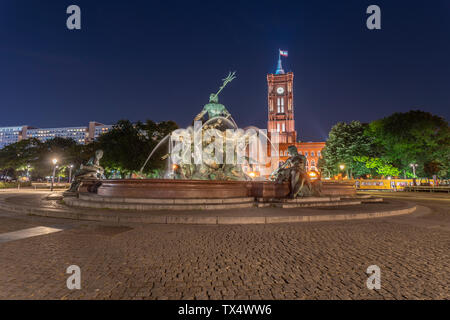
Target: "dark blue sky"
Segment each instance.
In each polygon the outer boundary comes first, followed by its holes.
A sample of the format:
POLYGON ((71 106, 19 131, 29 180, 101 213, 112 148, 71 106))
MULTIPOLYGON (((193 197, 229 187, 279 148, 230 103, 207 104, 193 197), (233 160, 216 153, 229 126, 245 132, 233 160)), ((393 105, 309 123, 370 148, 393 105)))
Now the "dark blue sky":
POLYGON ((237 70, 238 77, 221 94, 220 101, 225 104, 241 127, 251 125, 266 128, 267 104, 266 74, 275 71, 278 48, 289 50, 289 57, 283 61, 285 70, 294 72, 294 95, 298 136, 304 141, 325 139, 331 126, 338 121, 358 120, 368 122, 396 112, 419 108, 450 119, 450 0, 414 1, 367 1, 363 0, 329 1, 267 1, 263 0, 229 1, 130 1, 0 0, 0 126, 25 124, 40 127, 86 125, 90 119, 110 124, 122 118, 133 120, 175 120, 182 126, 188 125, 208 100, 209 94, 217 90, 228 71, 237 70), (66 7, 71 4, 80 5, 82 13, 82 31, 71 31, 66 28, 66 7), (371 31, 366 28, 366 7, 371 4, 380 5, 382 13, 382 30, 371 31))

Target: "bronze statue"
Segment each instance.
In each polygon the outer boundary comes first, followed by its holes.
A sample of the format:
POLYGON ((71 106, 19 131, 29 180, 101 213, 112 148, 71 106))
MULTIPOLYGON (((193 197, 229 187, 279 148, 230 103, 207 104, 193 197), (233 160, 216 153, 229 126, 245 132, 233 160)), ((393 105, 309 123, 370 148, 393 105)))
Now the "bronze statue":
POLYGON ((237 72, 230 72, 227 77, 223 79, 223 83, 216 94, 212 93, 210 96, 209 103, 205 105, 203 109, 194 119, 194 121, 201 120, 205 114, 208 114, 208 120, 216 117, 223 117, 227 119, 231 118, 231 115, 223 104, 218 103, 218 96, 219 94, 227 84, 236 78, 235 73, 237 72))
POLYGON ((97 180, 104 179, 104 169, 100 165, 100 160, 103 156, 103 150, 97 150, 94 157, 91 157, 85 165, 81 164, 80 169, 75 173, 73 182, 72 182, 68 192, 72 192, 76 193, 83 180, 91 179, 89 180, 97 180))
POLYGON ((314 195, 320 195, 320 179, 312 184, 306 171, 306 157, 302 155, 298 154, 297 148, 291 144, 288 148, 289 159, 270 175, 269 179, 278 183, 289 182, 289 187, 290 191, 289 196, 291 198, 301 197, 314 195))

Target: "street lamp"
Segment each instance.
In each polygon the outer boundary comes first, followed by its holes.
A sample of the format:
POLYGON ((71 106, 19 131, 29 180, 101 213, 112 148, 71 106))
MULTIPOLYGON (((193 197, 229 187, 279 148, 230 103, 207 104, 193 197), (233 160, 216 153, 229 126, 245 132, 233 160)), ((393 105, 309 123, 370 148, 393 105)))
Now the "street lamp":
POLYGON ((73 164, 70 164, 69 167, 69 183, 71 183, 71 176, 72 172, 73 164))
POLYGON ((52 161, 53 165, 53 172, 51 182, 51 191, 53 191, 54 180, 56 169, 56 165, 58 161, 55 157, 52 161))
MULTIPOLYGON (((344 171, 345 167, 346 167, 345 164, 340 164, 339 167, 341 171, 344 171)), ((348 171, 346 177, 347 175, 347 180, 348 178, 348 171)), ((342 175, 342 180, 343 178, 343 173, 342 175)))
POLYGON ((59 167, 57 164, 56 169, 58 169, 58 184, 59 182, 60 184, 61 176, 59 173, 59 167))
POLYGON ((27 165, 27 175, 26 173, 27 177, 28 182, 30 179, 29 174, 29 170, 31 166, 28 164, 27 165))
POLYGON ((327 171, 328 175, 328 179, 330 179, 331 178, 331 174, 329 169, 327 168, 322 168, 327 171))
POLYGON ((414 177, 416 178, 417 177, 415 172, 417 171, 415 171, 417 166, 419 165, 417 164, 415 164, 411 163, 410 165, 412 168, 414 177))

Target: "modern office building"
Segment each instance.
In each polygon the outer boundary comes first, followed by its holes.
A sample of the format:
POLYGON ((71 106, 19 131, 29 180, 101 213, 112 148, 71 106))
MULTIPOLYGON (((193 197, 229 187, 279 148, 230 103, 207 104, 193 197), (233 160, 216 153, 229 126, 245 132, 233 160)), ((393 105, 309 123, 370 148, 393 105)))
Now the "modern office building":
POLYGON ((112 125, 106 125, 94 121, 90 121, 88 126, 72 127, 48 128, 36 128, 23 125, 24 126, 4 127, 0 127, 0 149, 9 144, 17 142, 23 139, 36 138, 43 142, 56 137, 67 138, 74 139, 77 143, 84 144, 89 143, 95 140, 102 134, 106 132, 112 128, 112 125))
POLYGON ((49 128, 29 129, 27 133, 27 138, 36 138, 44 142, 48 140, 56 137, 65 138, 70 138, 74 140, 78 143, 82 144, 86 143, 86 140, 88 132, 86 127, 64 127, 60 128, 49 128))
POLYGON ((0 127, 0 148, 2 148, 7 145, 13 143, 20 141, 23 137, 23 134, 27 132, 28 127, 26 126, 16 126, 12 127, 0 127))

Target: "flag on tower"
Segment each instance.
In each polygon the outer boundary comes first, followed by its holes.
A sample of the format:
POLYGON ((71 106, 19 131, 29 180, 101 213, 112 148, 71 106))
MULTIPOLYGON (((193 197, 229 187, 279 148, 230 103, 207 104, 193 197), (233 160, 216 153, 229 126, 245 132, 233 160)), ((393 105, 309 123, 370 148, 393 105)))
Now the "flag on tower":
POLYGON ((282 56, 288 57, 288 51, 279 50, 279 54, 282 56))

